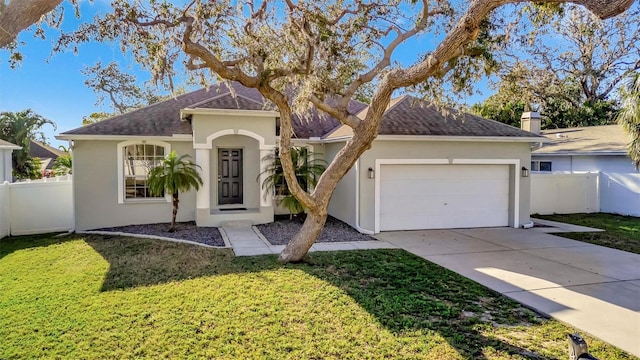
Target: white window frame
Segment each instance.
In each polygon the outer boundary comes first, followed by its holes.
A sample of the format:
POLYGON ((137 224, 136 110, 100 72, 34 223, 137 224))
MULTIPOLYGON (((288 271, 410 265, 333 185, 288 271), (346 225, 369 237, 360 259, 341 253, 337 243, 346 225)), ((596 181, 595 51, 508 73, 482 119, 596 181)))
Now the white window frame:
POLYGON ((117 176, 118 204, 140 203, 151 202, 170 202, 171 200, 170 195, 167 194, 163 197, 138 199, 126 199, 124 185, 125 181, 124 174, 124 147, 132 145, 152 145, 162 147, 164 148, 165 157, 170 153, 171 147, 169 143, 157 140, 130 140, 128 141, 124 141, 117 144, 117 176))

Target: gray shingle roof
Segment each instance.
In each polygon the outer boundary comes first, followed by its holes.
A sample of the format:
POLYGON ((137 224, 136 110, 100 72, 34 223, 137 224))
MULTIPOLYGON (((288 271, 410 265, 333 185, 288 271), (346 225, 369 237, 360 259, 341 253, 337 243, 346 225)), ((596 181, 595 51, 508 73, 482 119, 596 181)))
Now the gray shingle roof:
MULTIPOLYGON (((62 135, 116 135, 139 136, 171 136, 175 134, 193 134, 189 123, 180 119, 180 109, 192 108, 230 109, 247 110, 274 110, 274 106, 265 100, 256 89, 247 88, 236 82, 230 83, 231 89, 224 83, 215 85, 208 89, 202 89, 96 123, 65 132, 62 135)), ((418 100, 410 96, 404 96, 398 99, 394 99, 382 119, 379 135, 421 135, 535 137, 535 135, 511 126, 469 114, 461 113, 456 116, 445 117, 440 110, 424 101, 418 100)), ((303 116, 293 115, 294 138, 323 137, 342 124, 337 120, 313 109, 303 116)), ((351 114, 358 114, 367 108, 366 104, 352 100, 348 109, 351 114)), ((279 134, 279 122, 275 133, 279 134)))
POLYGON ((447 109, 452 114, 446 117, 440 109, 425 101, 417 99, 411 96, 405 95, 393 103, 383 116, 378 135, 426 135, 449 136, 479 136, 502 137, 536 137, 536 135, 515 127, 467 113, 456 112, 455 110, 447 109))
MULTIPOLYGON (((231 90, 225 82, 206 89, 202 89, 189 93, 124 114, 107 119, 100 122, 71 130, 63 133, 63 135, 117 135, 140 136, 171 136, 175 134, 192 134, 190 123, 180 120, 180 110, 187 108, 199 108, 253 110, 273 110, 274 106, 266 101, 259 92, 255 89, 245 87, 238 83, 231 83, 231 90)), ((296 138, 319 137, 339 125, 339 121, 331 117, 318 115, 315 111, 303 116, 293 116, 293 123, 296 138)), ((358 112, 367 105, 353 100, 349 107, 349 111, 358 112)))
POLYGON ((29 156, 33 157, 44 158, 50 158, 55 159, 66 154, 65 152, 60 150, 44 144, 38 141, 30 140, 29 149, 29 156))

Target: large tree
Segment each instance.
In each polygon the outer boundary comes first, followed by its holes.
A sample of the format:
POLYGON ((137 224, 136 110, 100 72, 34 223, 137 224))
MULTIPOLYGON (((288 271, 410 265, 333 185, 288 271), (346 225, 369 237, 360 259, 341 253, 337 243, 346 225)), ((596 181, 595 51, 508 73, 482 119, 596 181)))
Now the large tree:
MULTIPOLYGON (((637 21, 640 16, 640 4, 636 4, 623 14, 600 22, 595 15, 575 4, 557 8, 531 7, 521 13, 519 24, 526 24, 506 32, 508 48, 499 58, 501 70, 497 79, 498 97, 509 108, 515 103, 524 103, 526 108, 541 112, 549 124, 555 127, 582 126, 611 123, 615 121, 617 91, 621 83, 627 76, 640 68, 640 28, 637 21)), ((485 112, 490 112, 492 105, 501 105, 492 98, 485 106, 485 112)))
MULTIPOLYGON (((194 0, 183 6, 161 1, 142 4, 116 0, 112 3, 113 11, 83 26, 75 33, 64 35, 59 43, 62 47, 84 41, 118 41, 135 56, 136 61, 152 71, 156 79, 170 83, 182 63, 193 77, 209 83, 212 75, 223 80, 235 81, 256 89, 276 106, 280 114, 280 152, 282 164, 289 189, 309 211, 302 229, 288 244, 280 255, 281 262, 300 261, 318 237, 326 220, 329 201, 338 182, 376 137, 382 116, 395 90, 419 85, 431 94, 439 93, 437 84, 454 84, 453 89, 464 89, 464 80, 473 79, 475 71, 490 58, 483 34, 488 16, 495 9, 505 4, 524 2, 516 0, 478 0, 470 2, 428 1, 364 1, 360 0, 325 2, 288 0, 282 1, 208 2, 194 0), (335 118, 354 130, 354 135, 329 165, 312 193, 305 192, 296 180, 291 158, 292 114, 312 107, 335 118), (408 40, 426 34, 433 36, 415 49, 416 61, 409 67, 392 62, 392 55, 408 40), (359 118, 346 109, 360 88, 375 83, 370 107, 365 117, 359 118)), ((614 16, 628 9, 634 0, 575 0, 601 18, 614 16)), ((562 4, 565 0, 548 1, 562 4)))
POLYGON ((45 141, 44 134, 41 129, 44 125, 50 125, 55 128, 56 127, 54 122, 36 113, 29 109, 18 112, 4 112, 0 113, 0 139, 8 141, 22 147, 22 149, 13 152, 12 157, 12 163, 14 171, 14 175, 19 179, 32 179, 41 177, 39 161, 29 155, 30 149, 30 140, 36 140, 45 141))

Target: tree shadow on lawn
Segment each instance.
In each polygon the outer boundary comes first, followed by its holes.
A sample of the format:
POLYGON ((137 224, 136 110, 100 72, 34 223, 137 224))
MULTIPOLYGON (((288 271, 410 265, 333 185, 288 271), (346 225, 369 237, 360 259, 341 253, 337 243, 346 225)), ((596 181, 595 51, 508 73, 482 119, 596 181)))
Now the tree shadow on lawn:
POLYGON ((204 276, 257 272, 282 268, 302 270, 341 289, 395 335, 416 331, 440 333, 462 356, 478 359, 486 358, 483 351, 487 347, 529 358, 547 358, 539 354, 484 335, 480 331, 483 326, 501 326, 526 325, 546 320, 523 308, 516 303, 496 293, 439 266, 426 261, 402 250, 373 250, 313 253, 309 254, 304 263, 283 265, 279 264, 275 256, 235 257, 230 249, 209 249, 185 244, 120 237, 89 236, 84 240, 107 260, 110 266, 102 287, 103 291, 151 285, 204 276), (481 315, 490 317, 491 325, 481 315))
POLYGON ((29 235, 8 237, 0 239, 0 259, 5 257, 16 251, 33 248, 45 247, 79 239, 80 235, 66 235, 68 233, 48 233, 50 234, 29 235), (56 237, 56 235, 65 235, 65 236, 56 237))

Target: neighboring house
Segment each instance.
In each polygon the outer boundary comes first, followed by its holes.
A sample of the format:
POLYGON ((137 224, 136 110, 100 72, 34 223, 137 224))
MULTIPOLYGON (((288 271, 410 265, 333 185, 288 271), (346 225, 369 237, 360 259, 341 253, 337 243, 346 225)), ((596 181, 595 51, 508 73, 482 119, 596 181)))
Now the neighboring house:
POLYGON ((549 141, 532 152, 531 159, 531 169, 542 174, 556 175, 557 182, 541 178, 543 192, 549 195, 552 206, 540 206, 536 203, 533 210, 539 207, 547 212, 567 213, 567 209, 576 209, 571 204, 585 204, 577 206, 584 212, 598 211, 625 215, 640 216, 640 173, 635 167, 627 152, 627 147, 631 140, 629 136, 620 125, 610 125, 546 130, 539 132, 539 115, 522 122, 524 127, 547 137, 549 141), (595 182, 581 182, 585 177, 585 173, 596 174, 595 182), (555 189, 547 187, 555 183, 555 189), (551 193, 558 190, 557 194, 551 193))
POLYGON ((43 177, 48 177, 53 176, 53 166, 55 161, 58 157, 66 155, 66 152, 57 149, 38 141, 30 140, 29 156, 33 158, 38 158, 40 162, 40 167, 41 173, 43 177))
MULTIPOLYGON (((219 226, 227 221, 244 220, 255 224, 271 222, 274 218, 273 196, 260 186, 266 174, 262 173, 267 164, 260 159, 276 150, 279 132, 278 112, 272 111, 258 91, 233 83, 233 92, 224 85, 217 85, 208 90, 203 89, 61 134, 56 138, 73 141, 74 185, 76 228, 80 230, 114 226, 168 221, 171 211, 170 199, 151 197, 146 186, 147 171, 172 150, 182 154, 190 154, 199 166, 204 183, 200 190, 182 194, 178 221, 195 220, 199 226, 219 226)), ((378 137, 337 186, 328 213, 363 232, 369 233, 391 230, 503 226, 517 227, 529 221, 529 180, 521 169, 529 164, 531 145, 547 139, 504 124, 467 114, 445 118, 440 111, 409 96, 404 96, 392 101, 383 118, 378 137)), ((312 112, 305 117, 294 116, 294 145, 307 147, 331 161, 351 137, 350 128, 343 126, 335 119, 312 112)), ((365 104, 353 101, 348 111, 363 117, 368 108, 365 104)))
POLYGON ((4 140, 0 139, 0 183, 7 181, 12 183, 12 151, 21 149, 21 147, 13 144, 4 140))
POLYGON ((605 172, 628 173, 638 172, 627 152, 627 146, 631 141, 628 135, 620 125, 605 125, 599 126, 545 130, 540 134, 552 140, 533 152, 531 168, 534 171, 559 172, 605 172))

